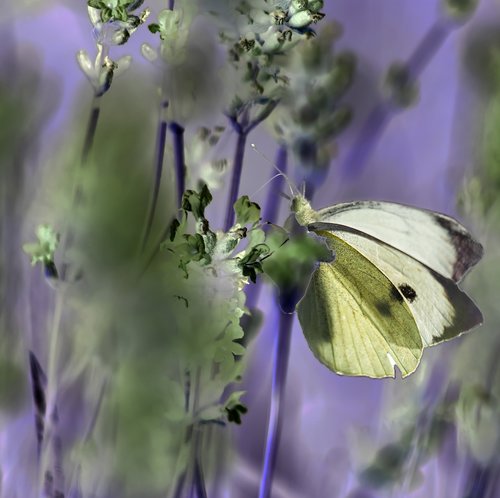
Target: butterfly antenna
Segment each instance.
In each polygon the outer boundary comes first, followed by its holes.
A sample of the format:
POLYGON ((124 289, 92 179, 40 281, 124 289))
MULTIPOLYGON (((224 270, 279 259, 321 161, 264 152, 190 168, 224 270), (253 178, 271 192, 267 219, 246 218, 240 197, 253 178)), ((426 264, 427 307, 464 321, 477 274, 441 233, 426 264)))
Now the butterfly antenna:
MULTIPOLYGON (((278 171, 278 175, 274 176, 271 180, 281 175, 284 178, 288 185, 291 193, 292 197, 295 197, 296 194, 294 192, 293 186, 287 175, 272 161, 263 153, 258 149, 254 143, 252 143, 251 146, 254 150, 256 152, 268 162, 272 167, 278 171)), ((267 185, 268 181, 265 185, 267 185)))
MULTIPOLYGON (((278 173, 272 177, 267 181, 253 193, 250 197, 252 198, 259 192, 275 179, 280 176, 284 176, 283 173, 278 173)), ((290 200, 289 196, 285 194, 283 194, 284 197, 290 200)))

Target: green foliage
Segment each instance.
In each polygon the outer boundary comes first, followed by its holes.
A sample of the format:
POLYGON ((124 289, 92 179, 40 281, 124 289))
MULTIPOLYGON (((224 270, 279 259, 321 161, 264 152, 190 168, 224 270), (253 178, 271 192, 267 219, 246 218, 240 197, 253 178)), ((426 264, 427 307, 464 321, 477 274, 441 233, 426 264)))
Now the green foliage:
POLYGON ((102 22, 105 23, 111 20, 118 20, 124 22, 131 22, 132 16, 128 13, 133 9, 137 9, 144 1, 138 2, 135 0, 88 0, 87 4, 89 7, 100 10, 100 17, 102 22))
POLYGON ((282 303, 292 297, 296 304, 305 291, 313 271, 319 261, 332 261, 332 253, 321 238, 313 236, 304 232, 285 234, 280 230, 275 230, 270 233, 267 242, 272 252, 272 256, 264 261, 263 270, 278 288, 282 303))
POLYGON ((31 259, 31 263, 34 267, 38 261, 44 265, 54 261, 55 252, 59 244, 60 236, 50 225, 43 224, 45 225, 39 225, 35 232, 38 239, 37 243, 28 243, 23 245, 23 250, 31 259))
POLYGON ((236 215, 236 224, 243 226, 250 224, 254 225, 256 223, 260 220, 260 207, 258 204, 254 203, 249 200, 248 196, 242 196, 235 202, 234 208, 236 215))

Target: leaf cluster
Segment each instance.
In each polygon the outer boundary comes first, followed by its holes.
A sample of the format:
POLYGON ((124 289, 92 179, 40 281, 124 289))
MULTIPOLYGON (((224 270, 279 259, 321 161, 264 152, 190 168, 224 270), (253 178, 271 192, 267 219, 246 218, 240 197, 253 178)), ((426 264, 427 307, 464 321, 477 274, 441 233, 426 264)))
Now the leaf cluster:
POLYGON ((130 14, 130 12, 138 8, 143 4, 143 0, 88 0, 87 4, 90 7, 99 10, 101 21, 104 23, 111 21, 133 22, 136 20, 138 27, 139 21, 139 17, 130 14))

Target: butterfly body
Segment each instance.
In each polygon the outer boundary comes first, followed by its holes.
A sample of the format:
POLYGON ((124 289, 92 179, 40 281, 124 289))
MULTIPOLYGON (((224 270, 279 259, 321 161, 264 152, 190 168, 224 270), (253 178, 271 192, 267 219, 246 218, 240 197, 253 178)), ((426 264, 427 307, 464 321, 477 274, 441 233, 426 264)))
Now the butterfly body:
POLYGON ((311 278, 307 291, 297 307, 299 319, 310 348, 318 359, 334 372, 346 375, 360 375, 378 378, 393 376, 395 365, 405 377, 417 368, 424 348, 453 338, 471 329, 482 322, 481 313, 472 301, 457 285, 466 273, 482 256, 482 247, 459 222, 445 215, 400 204, 374 201, 361 201, 341 204, 315 211, 303 196, 296 196, 292 202, 292 209, 299 224, 322 237, 336 254, 332 263, 320 263, 311 278))

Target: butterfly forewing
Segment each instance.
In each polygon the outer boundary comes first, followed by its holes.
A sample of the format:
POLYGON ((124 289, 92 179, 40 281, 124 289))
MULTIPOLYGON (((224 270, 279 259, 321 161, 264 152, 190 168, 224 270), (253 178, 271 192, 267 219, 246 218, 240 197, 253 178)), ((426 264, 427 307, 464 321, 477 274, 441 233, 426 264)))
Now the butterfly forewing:
POLYGON ((324 237, 335 252, 336 258, 333 263, 321 263, 311 278, 307 291, 297 308, 299 319, 308 344, 316 357, 330 369, 340 374, 363 376, 378 378, 394 376, 395 364, 405 377, 416 369, 422 355, 423 343, 414 318, 406 301, 401 298, 401 293, 382 272, 368 259, 358 251, 333 233, 319 230, 318 234, 324 237))
POLYGON ((451 279, 447 279, 410 256, 375 238, 354 230, 326 223, 311 224, 310 229, 331 231, 370 260, 377 268, 383 272, 399 291, 402 299, 406 301, 416 321, 424 346, 430 346, 455 337, 482 323, 482 314, 473 302, 451 279))
POLYGON ((466 229, 454 219, 441 214, 396 203, 373 201, 359 201, 340 204, 318 211, 317 221, 344 225, 350 227, 380 240, 419 261, 439 274, 456 282, 460 280, 470 268, 479 261, 483 253, 482 245, 474 240, 466 229))

